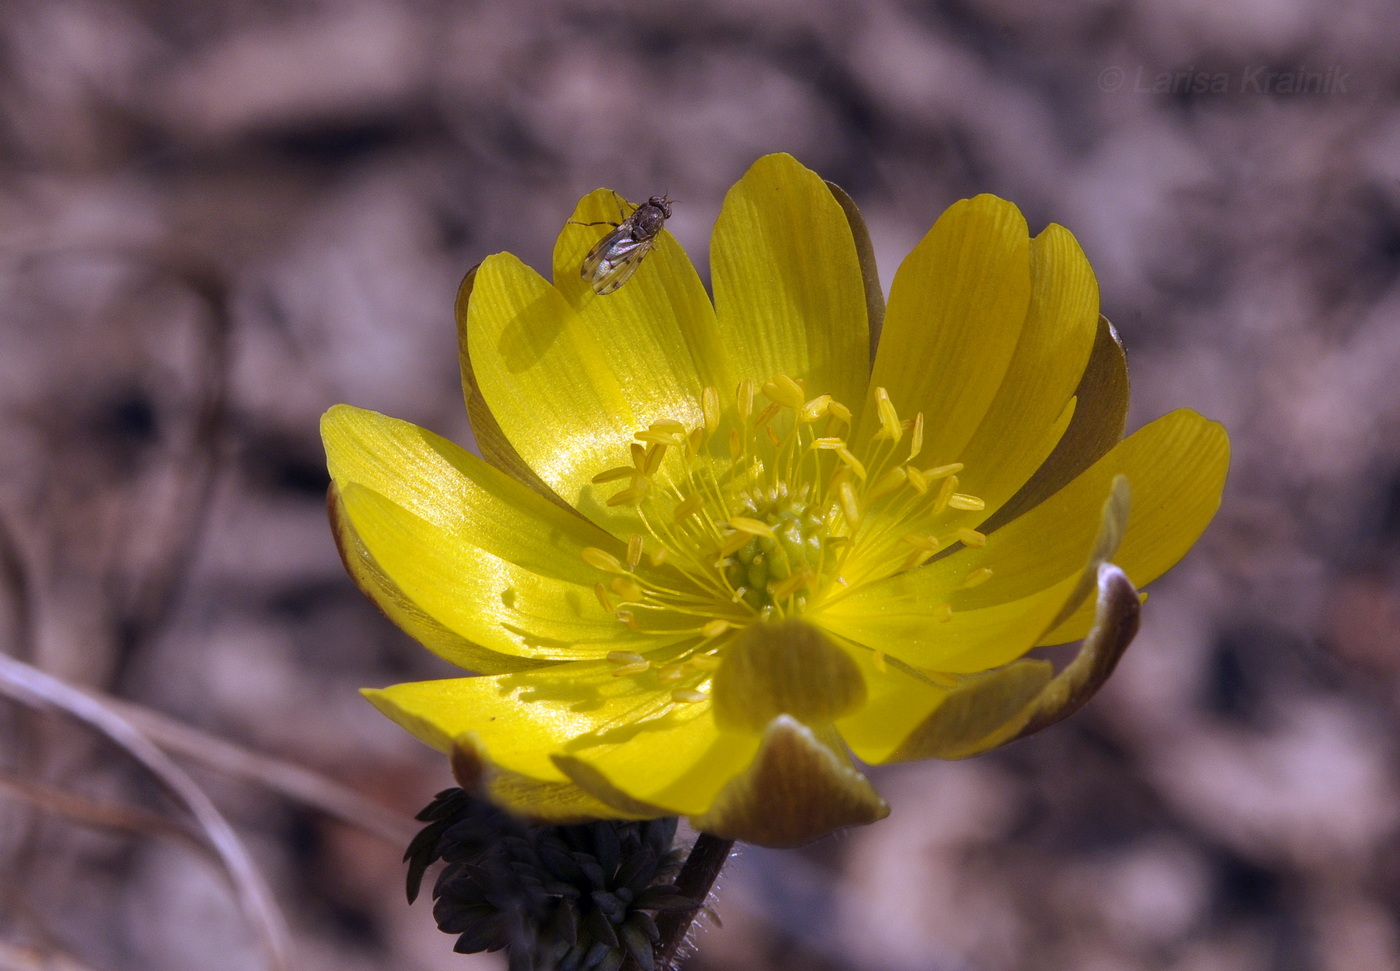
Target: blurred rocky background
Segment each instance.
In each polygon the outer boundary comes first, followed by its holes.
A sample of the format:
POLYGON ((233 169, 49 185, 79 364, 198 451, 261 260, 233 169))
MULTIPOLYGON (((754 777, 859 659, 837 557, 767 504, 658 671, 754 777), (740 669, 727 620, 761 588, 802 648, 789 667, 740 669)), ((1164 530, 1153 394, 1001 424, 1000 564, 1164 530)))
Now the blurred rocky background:
MULTIPOLYGON (((465 269, 500 249, 545 268, 559 226, 580 195, 601 184, 636 200, 664 190, 679 201, 670 226, 701 266, 723 192, 760 153, 784 149, 850 191, 867 215, 887 285, 899 260, 951 200, 988 190, 1018 201, 1035 231, 1051 220, 1071 227, 1091 257, 1133 366, 1133 426, 1182 405, 1227 424, 1235 455, 1223 511, 1198 548, 1152 592, 1142 633, 1104 694, 1073 720, 986 758, 875 771, 894 808, 889 821, 791 853, 744 850, 722 881, 721 927, 705 931, 694 971, 1378 971, 1400 967, 1400 63, 1400 8, 1383 0, 1096 0, 1090 3, 732 0, 691 3, 471 0, 8 0, 0 6, 0 615, 6 651, 68 681, 143 705, 242 747, 316 770, 405 815, 449 782, 443 762, 371 710, 356 688, 449 673, 371 609, 343 575, 325 523, 318 415, 340 400, 387 412, 470 442, 458 384, 451 300, 465 269)), ((93 827, 54 793, 180 817, 129 759, 83 728, 0 701, 0 968, 252 970, 262 957, 218 866, 146 818, 93 827)), ((237 827, 290 923, 298 969, 502 969, 499 956, 456 957, 423 903, 405 906, 399 846, 227 770, 189 768, 237 827)))

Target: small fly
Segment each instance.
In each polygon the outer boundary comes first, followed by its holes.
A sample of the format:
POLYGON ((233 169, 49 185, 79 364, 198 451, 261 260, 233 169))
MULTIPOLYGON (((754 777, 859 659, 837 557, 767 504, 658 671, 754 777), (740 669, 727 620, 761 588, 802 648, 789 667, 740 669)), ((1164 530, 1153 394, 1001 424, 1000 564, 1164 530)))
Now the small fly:
POLYGON ((579 225, 610 225, 616 227, 590 249, 581 266, 581 278, 588 282, 596 294, 602 295, 614 292, 630 279, 652 248, 667 219, 671 216, 671 202, 667 196, 653 196, 619 223, 605 222, 583 223, 579 225))

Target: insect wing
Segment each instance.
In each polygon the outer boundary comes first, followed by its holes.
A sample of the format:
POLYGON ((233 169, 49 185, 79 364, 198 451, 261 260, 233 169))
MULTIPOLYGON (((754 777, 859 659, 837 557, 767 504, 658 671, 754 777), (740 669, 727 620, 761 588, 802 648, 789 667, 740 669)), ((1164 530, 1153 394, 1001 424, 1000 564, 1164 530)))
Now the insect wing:
POLYGON ((581 277, 589 283, 596 294, 603 295, 611 293, 619 288, 629 280, 653 246, 654 238, 638 240, 632 238, 632 227, 626 222, 607 235, 592 248, 584 259, 581 269, 581 277))

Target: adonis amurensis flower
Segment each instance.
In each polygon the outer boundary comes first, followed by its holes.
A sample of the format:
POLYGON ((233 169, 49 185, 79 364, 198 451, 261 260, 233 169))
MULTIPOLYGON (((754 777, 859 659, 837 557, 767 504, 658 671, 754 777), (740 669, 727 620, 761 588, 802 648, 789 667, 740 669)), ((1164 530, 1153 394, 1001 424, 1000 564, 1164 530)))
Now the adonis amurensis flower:
POLYGON ((986 195, 952 205, 901 265, 884 304, 864 226, 849 198, 786 155, 761 158, 727 196, 712 239, 713 302, 686 256, 666 231, 627 285, 600 297, 579 277, 580 262, 600 232, 583 224, 620 218, 618 197, 602 190, 583 199, 557 241, 552 284, 506 253, 488 257, 465 281, 458 302, 462 373, 482 459, 414 425, 342 404, 324 416, 334 526, 348 570, 366 593, 412 637, 476 675, 365 692, 377 708, 449 757, 460 784, 517 813, 548 823, 686 815, 699 830, 768 845, 791 845, 884 816, 889 809, 854 764, 971 756, 1046 726, 1079 706, 1105 679, 1137 628, 1140 587, 1173 566, 1201 533, 1217 508, 1229 457, 1224 429, 1188 410, 1172 412, 1123 439, 1128 387, 1121 345, 1099 311, 1096 278, 1071 233, 1054 224, 1032 239, 1016 206, 986 195), (1024 655, 1034 647, 1083 640, 1078 656, 1062 670, 1024 655))

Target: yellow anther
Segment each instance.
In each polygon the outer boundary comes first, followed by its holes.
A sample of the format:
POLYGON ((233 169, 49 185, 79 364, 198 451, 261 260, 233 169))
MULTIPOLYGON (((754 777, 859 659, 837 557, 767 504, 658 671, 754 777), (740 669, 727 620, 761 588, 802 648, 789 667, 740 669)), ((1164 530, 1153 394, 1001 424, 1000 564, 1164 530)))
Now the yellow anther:
POLYGON ((703 638, 710 639, 717 637, 730 629, 732 625, 728 621, 716 618, 706 622, 701 626, 700 631, 703 638))
POLYGON ((903 429, 893 404, 886 389, 882 387, 876 387, 875 394, 877 411, 881 425, 881 430, 874 437, 888 439, 895 443, 899 442, 903 434, 903 429))
POLYGON ((932 558, 936 551, 935 549, 916 549, 907 557, 901 568, 902 571, 907 572, 918 568, 932 558))
POLYGON ((808 570, 801 570, 792 574, 775 584, 770 584, 769 590, 772 597, 776 600, 783 600, 795 593, 800 589, 809 585, 815 576, 808 570))
POLYGON ((685 433, 685 424, 678 420, 669 418, 664 418, 653 421, 649 427, 655 431, 666 431, 676 433, 685 433))
POLYGON ((790 408, 795 411, 801 409, 805 403, 805 395, 803 389, 791 378, 785 375, 779 374, 763 385, 763 393, 770 401, 790 408))
POLYGON ((707 434, 712 435, 718 428, 720 420, 720 401, 718 389, 712 386, 706 386, 702 392, 701 401, 704 429, 707 434))
POLYGON ((614 555, 596 547, 585 547, 580 553, 581 558, 589 565, 606 572, 617 574, 626 574, 627 570, 623 563, 614 555))
POLYGON ((650 477, 655 474, 666 454, 667 445, 658 443, 651 446, 647 451, 642 471, 645 476, 650 477))
POLYGON ((657 669, 656 676, 658 681, 662 684, 672 684, 682 679, 687 674, 684 663, 672 663, 657 669))
POLYGON ((717 669, 721 663, 721 659, 717 656, 713 654, 696 655, 687 661, 685 667, 697 671, 712 671, 717 669))
POLYGON ((846 447, 845 440, 838 437, 819 437, 812 440, 812 446, 817 449, 830 450, 846 447))
POLYGON ((828 409, 828 413, 847 425, 851 424, 852 414, 846 406, 840 402, 833 399, 829 402, 828 409))
POLYGON ((953 610, 950 604, 943 603, 934 607, 931 613, 935 621, 945 623, 951 620, 953 616, 953 610))
POLYGON ((629 478, 636 474, 637 470, 635 467, 618 467, 598 474, 592 477, 591 482, 594 484, 603 484, 629 478))
POLYGON ((908 461, 912 462, 922 451, 924 432, 924 416, 922 412, 918 412, 915 416, 911 433, 911 438, 910 451, 908 461))
POLYGON ((849 481, 843 481, 838 488, 838 495, 842 511, 848 523, 852 526, 859 522, 860 514, 860 509, 854 487, 849 481))
POLYGON ((765 425, 763 430, 772 445, 776 447, 780 445, 780 440, 777 434, 771 426, 772 425, 765 425))
POLYGON ((634 652, 620 651, 610 651, 606 656, 607 661, 611 663, 624 665, 637 663, 646 660, 643 656, 634 652))
POLYGON ((754 426, 758 428, 763 428, 781 411, 782 405, 776 401, 767 406, 764 410, 754 421, 754 426))
POLYGON ((649 482, 643 477, 639 475, 634 479, 633 485, 629 488, 618 493, 608 499, 605 505, 612 507, 623 505, 645 497, 649 491, 649 482))
POLYGON ((914 547, 921 550, 927 550, 931 552, 935 552, 939 549, 940 545, 937 537, 929 535, 911 534, 907 534, 901 537, 901 541, 914 547))
POLYGON ((606 612, 611 613, 615 612, 616 608, 616 604, 609 594, 606 587, 599 581, 594 587, 595 593, 600 604, 606 612))
POLYGON ((622 666, 616 669, 611 673, 615 677, 621 677, 635 675, 643 673, 650 669, 651 665, 649 661, 645 660, 639 662, 622 666))
POLYGON ((736 409, 741 422, 747 422, 752 414, 753 407, 754 383, 750 380, 742 380, 736 390, 736 409))
POLYGON ((615 614, 617 619, 632 630, 640 632, 641 628, 633 612, 625 609, 619 609, 615 614))
POLYGON ((835 450, 837 455, 847 467, 851 469, 859 479, 864 480, 866 477, 866 470, 864 466, 845 445, 839 447, 835 450))
POLYGON ((634 441, 629 444, 631 458, 633 462, 634 468, 639 470, 644 467, 646 455, 646 447, 639 442, 634 441))
POLYGON ((628 578, 619 576, 613 578, 609 585, 611 591, 619 596, 624 601, 637 602, 643 599, 645 591, 639 584, 628 578))
POLYGON ((743 443, 740 435, 737 429, 731 429, 728 441, 729 452, 732 460, 737 460, 743 455, 744 449, 743 443))
POLYGON ((830 394, 823 394, 803 404, 798 419, 804 423, 811 423, 816 421, 828 414, 831 398, 830 394))
POLYGON ((933 467, 923 470, 923 474, 929 481, 942 479, 962 471, 964 467, 963 463, 957 462, 933 467))
POLYGON ((767 524, 759 520, 742 516, 732 516, 727 521, 730 526, 739 532, 771 539, 776 538, 772 528, 767 524))
POLYGON ((919 470, 912 465, 905 466, 907 479, 911 486, 921 495, 925 494, 928 489, 928 480, 924 473, 919 470))
POLYGON ((875 651, 872 658, 873 665, 879 673, 886 673, 888 670, 885 653, 881 651, 875 651))
POLYGON ((961 589, 970 589, 980 585, 986 582, 992 577, 993 573, 992 569, 987 567, 980 567, 971 571, 961 584, 961 589))
POLYGON ((705 499, 703 495, 697 493, 689 496, 676 506, 673 512, 673 522, 679 523, 688 518, 705 505, 705 499))
POLYGON ((648 555, 648 560, 653 567, 659 567, 668 559, 668 551, 663 547, 656 550, 648 555))
POLYGON ((686 440, 684 431, 648 429, 635 433, 634 438, 640 443, 646 443, 652 445, 676 445, 683 446, 686 440))
POLYGON ((947 507, 949 500, 955 492, 957 484, 957 478, 954 474, 943 479, 933 501, 932 512, 936 515, 942 513, 947 507))
POLYGON ((674 701, 684 704, 691 704, 703 702, 708 699, 708 695, 698 690, 686 688, 680 688, 672 691, 671 696, 674 701))
POLYGON ((640 563, 644 548, 643 536, 634 533, 629 537, 627 553, 627 562, 629 569, 635 571, 637 567, 640 563))
POLYGON ((968 528, 960 528, 953 534, 957 541, 970 548, 980 548, 985 547, 987 540, 987 536, 979 531, 968 528))
POLYGON ((956 493, 948 498, 948 507, 965 511, 978 511, 985 508, 985 501, 977 496, 956 493))
POLYGON ((898 490, 907 481, 907 474, 904 468, 900 466, 896 466, 889 469, 877 479, 867 496, 868 501, 874 501, 898 490))
POLYGON ((696 427, 690 434, 688 438, 689 450, 687 454, 692 455, 699 452, 709 434, 709 433, 704 427, 696 427))

